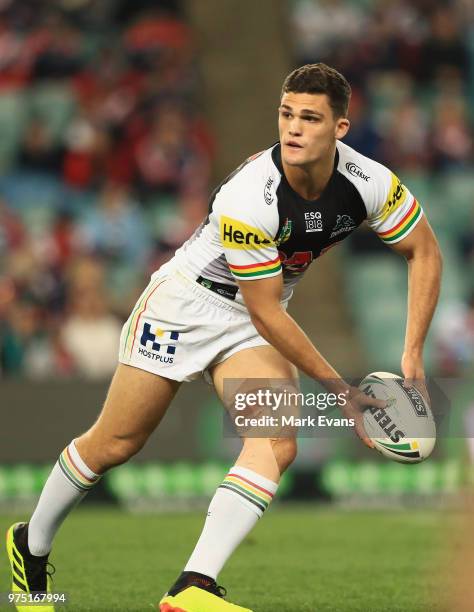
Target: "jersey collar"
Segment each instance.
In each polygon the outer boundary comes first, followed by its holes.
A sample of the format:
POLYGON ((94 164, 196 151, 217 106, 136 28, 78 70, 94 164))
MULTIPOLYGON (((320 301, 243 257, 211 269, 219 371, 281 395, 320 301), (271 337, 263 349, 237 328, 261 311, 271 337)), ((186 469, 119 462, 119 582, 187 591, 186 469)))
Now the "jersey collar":
POLYGON ((281 145, 279 141, 273 145, 272 153, 271 151, 272 160, 281 175, 282 179, 286 185, 295 195, 298 198, 306 203, 311 202, 317 203, 321 198, 327 190, 329 186, 333 181, 334 177, 338 170, 339 156, 339 152, 337 146, 334 161, 333 172, 325 188, 321 194, 320 197, 314 200, 307 200, 294 191, 287 180, 284 173, 281 156, 281 145))

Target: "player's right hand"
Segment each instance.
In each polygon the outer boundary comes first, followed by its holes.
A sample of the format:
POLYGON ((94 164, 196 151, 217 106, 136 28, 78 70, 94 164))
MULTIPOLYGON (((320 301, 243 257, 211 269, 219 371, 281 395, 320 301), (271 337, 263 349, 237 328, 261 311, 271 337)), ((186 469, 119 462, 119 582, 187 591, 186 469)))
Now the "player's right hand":
POLYGON ((363 443, 368 447, 372 449, 374 448, 374 443, 368 435, 365 429, 363 415, 364 411, 368 406, 372 406, 381 409, 387 408, 387 403, 385 400, 377 399, 367 395, 357 387, 350 387, 348 393, 348 399, 345 406, 340 406, 345 418, 353 419, 355 431, 363 443))

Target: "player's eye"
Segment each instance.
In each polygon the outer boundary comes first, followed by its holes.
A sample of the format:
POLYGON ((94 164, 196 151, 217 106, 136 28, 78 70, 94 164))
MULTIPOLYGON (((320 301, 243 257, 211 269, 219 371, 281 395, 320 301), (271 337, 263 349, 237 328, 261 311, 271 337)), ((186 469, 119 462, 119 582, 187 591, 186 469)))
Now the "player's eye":
POLYGON ((291 114, 289 112, 285 111, 280 111, 280 114, 285 118, 290 118, 291 116, 291 114))
POLYGON ((304 116, 303 119, 310 122, 314 123, 315 122, 319 122, 320 120, 320 118, 319 117, 311 116, 304 116))

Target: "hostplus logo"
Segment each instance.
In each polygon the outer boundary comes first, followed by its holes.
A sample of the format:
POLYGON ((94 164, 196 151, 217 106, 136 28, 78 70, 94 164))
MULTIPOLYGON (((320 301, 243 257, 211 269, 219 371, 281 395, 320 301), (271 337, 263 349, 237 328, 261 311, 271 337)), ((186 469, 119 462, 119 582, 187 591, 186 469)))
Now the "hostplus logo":
POLYGON ((166 363, 172 364, 174 360, 174 355, 176 351, 176 345, 172 342, 176 343, 179 338, 179 332, 175 331, 167 332, 157 328, 154 333, 151 330, 151 325, 145 322, 140 341, 140 346, 138 350, 139 354, 151 359, 166 363), (163 339, 161 343, 157 341, 157 338, 163 339))

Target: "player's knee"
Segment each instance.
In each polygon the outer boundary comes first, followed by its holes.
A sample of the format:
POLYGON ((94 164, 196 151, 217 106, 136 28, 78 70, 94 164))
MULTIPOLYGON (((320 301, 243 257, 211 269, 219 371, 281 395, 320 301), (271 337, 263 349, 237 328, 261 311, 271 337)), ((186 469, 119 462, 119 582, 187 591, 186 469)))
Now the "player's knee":
POLYGON ((101 474, 112 468, 122 464, 126 462, 142 448, 146 440, 136 437, 102 436, 93 428, 76 440, 76 446, 82 458, 89 467, 96 473, 101 474))
POLYGON ((290 466, 297 456, 297 443, 295 438, 280 438, 278 439, 272 440, 272 448, 281 474, 290 466))
POLYGON ((137 453, 141 450, 145 442, 145 441, 138 438, 123 438, 114 436, 107 442, 104 454, 104 461, 107 467, 104 469, 108 469, 122 464, 126 462, 137 453))

